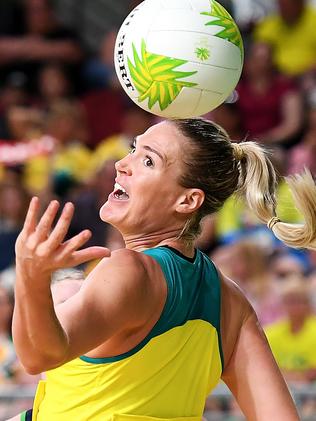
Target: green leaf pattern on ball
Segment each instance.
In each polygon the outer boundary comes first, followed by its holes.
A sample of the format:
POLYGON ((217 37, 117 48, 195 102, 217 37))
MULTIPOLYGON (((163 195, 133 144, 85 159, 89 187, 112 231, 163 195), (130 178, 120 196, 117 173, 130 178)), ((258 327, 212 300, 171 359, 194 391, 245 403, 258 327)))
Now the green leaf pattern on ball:
POLYGON ((174 69, 186 63, 188 61, 155 54, 147 51, 145 41, 142 39, 141 48, 141 56, 140 58, 134 44, 132 43, 134 64, 128 57, 128 66, 133 83, 140 95, 137 101, 142 102, 148 98, 148 106, 150 110, 158 101, 161 111, 165 110, 176 98, 184 87, 192 87, 198 84, 182 80, 178 80, 194 75, 196 71, 191 72, 175 71, 174 69))
POLYGON ((214 0, 210 0, 211 8, 211 12, 203 12, 200 14, 213 17, 214 19, 206 23, 206 26, 219 26, 223 28, 222 30, 214 35, 232 43, 238 47, 243 55, 244 53, 242 38, 239 30, 236 24, 233 19, 223 6, 214 0))

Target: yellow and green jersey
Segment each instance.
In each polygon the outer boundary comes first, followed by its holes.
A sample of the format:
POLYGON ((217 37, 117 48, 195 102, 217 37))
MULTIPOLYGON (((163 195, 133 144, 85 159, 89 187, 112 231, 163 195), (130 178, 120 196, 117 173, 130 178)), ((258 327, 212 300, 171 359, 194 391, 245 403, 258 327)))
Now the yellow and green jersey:
POLYGON ((217 384, 221 376, 223 364, 220 329, 220 311, 221 295, 220 280, 214 265, 206 255, 197 250, 194 258, 190 259, 170 247, 165 246, 143 251, 159 263, 164 275, 168 291, 165 306, 158 321, 148 335, 134 348, 124 354, 105 358, 90 358, 83 356, 47 373, 47 380, 39 386, 33 413, 33 420, 44 421, 65 421, 156 420, 180 420, 194 421, 201 420, 206 398, 210 392, 217 384))

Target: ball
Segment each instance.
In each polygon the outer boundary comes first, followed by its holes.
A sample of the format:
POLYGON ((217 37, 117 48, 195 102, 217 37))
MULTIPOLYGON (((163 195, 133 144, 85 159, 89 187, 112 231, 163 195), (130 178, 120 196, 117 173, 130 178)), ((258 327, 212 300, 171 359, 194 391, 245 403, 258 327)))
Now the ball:
POLYGON ((244 54, 242 38, 234 20, 222 5, 214 0, 145 0, 130 13, 122 24, 117 36, 114 54, 115 69, 120 83, 129 97, 142 108, 156 115, 167 118, 187 118, 203 115, 220 105, 231 95, 241 75, 244 54))

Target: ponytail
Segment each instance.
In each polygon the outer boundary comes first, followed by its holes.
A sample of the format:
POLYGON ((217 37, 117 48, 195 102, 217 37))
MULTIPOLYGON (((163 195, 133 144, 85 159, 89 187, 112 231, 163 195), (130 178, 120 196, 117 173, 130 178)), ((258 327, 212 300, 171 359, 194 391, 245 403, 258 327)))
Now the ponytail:
POLYGON ((300 224, 291 224, 282 222, 276 215, 276 197, 277 177, 273 166, 264 149, 254 142, 243 142, 238 144, 232 144, 234 149, 234 156, 239 162, 240 175, 238 183, 238 193, 244 197, 248 206, 261 221, 266 224, 272 230, 276 237, 290 247, 301 248, 316 249, 316 185, 310 172, 306 170, 300 175, 296 175, 286 178, 286 180, 293 196, 295 205, 303 216, 304 223, 300 224))
POLYGON ((205 196, 204 202, 198 210, 188 218, 179 237, 191 244, 199 233, 201 220, 207 215, 217 212, 231 195, 237 192, 244 197, 248 206, 254 213, 260 221, 267 225, 273 232, 275 236, 289 246, 296 248, 307 248, 316 249, 316 186, 310 173, 307 169, 303 174, 290 177, 286 180, 290 188, 297 208, 303 216, 304 220, 303 224, 291 224, 282 222, 276 213, 277 204, 276 200, 277 178, 275 171, 266 151, 259 145, 253 142, 232 143, 227 133, 220 126, 202 118, 192 118, 194 119, 173 120, 169 123, 175 125, 180 134, 184 135, 188 142, 183 151, 182 158, 183 170, 178 180, 180 185, 186 188, 199 188, 204 192, 205 196))

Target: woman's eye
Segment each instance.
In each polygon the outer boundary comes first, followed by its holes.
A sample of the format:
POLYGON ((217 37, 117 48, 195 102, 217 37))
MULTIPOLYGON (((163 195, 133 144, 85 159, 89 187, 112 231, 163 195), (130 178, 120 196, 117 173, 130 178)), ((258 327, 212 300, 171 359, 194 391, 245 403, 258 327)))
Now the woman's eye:
POLYGON ((152 167, 154 166, 154 162, 153 161, 150 157, 146 156, 146 157, 143 162, 144 162, 144 165, 148 167, 152 167))
POLYGON ((133 145, 130 147, 129 154, 131 154, 135 153, 136 149, 136 146, 133 145))

